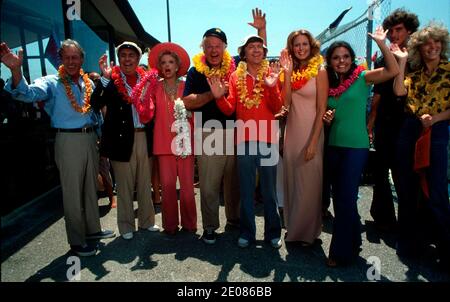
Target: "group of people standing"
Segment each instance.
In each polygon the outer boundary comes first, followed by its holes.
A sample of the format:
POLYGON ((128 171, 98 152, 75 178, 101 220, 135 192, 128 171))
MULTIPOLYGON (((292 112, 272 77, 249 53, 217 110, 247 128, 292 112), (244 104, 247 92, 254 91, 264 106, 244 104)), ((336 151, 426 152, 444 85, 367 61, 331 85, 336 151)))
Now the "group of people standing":
POLYGON ((157 156, 162 188, 162 227, 167 234, 173 235, 180 230, 197 232, 197 217, 194 193, 194 149, 197 156, 203 231, 202 240, 209 245, 216 242, 219 225, 219 202, 222 191, 228 225, 240 227, 238 246, 244 249, 256 241, 254 194, 258 181, 264 207, 264 240, 274 248, 282 247, 282 227, 277 197, 276 173, 278 160, 279 128, 275 117, 281 113, 287 117, 282 156, 284 184, 283 214, 286 230, 285 241, 310 246, 320 237, 322 225, 322 194, 324 174, 329 177, 334 211, 333 231, 327 266, 334 267, 351 263, 361 252, 361 223, 357 208, 359 181, 369 154, 369 143, 374 134, 376 148, 389 153, 387 164, 380 165, 371 212, 377 224, 392 226, 396 221, 386 185, 388 169, 392 169, 399 202, 399 238, 397 252, 402 256, 416 253, 413 231, 416 227, 418 198, 424 196, 438 236, 437 244, 441 252, 441 262, 448 264, 450 252, 450 208, 446 183, 450 83, 449 76, 450 66, 447 59, 448 30, 439 25, 431 24, 418 31, 417 16, 403 10, 395 10, 374 33, 369 33, 383 54, 373 71, 356 64, 356 53, 346 41, 335 41, 327 49, 324 59, 320 52, 320 43, 305 29, 291 33, 277 63, 269 64, 266 58, 268 52, 265 14, 255 8, 251 25, 259 32, 246 38, 239 47, 237 58, 227 52, 227 35, 219 28, 211 28, 204 33, 201 45, 203 51, 194 57, 191 69, 189 55, 179 44, 162 42, 150 50, 148 63, 151 71, 145 71, 138 66, 143 51, 134 42, 124 42, 116 48, 120 66, 108 65, 106 55, 100 58, 101 82, 95 87, 81 69, 84 53, 77 41, 65 40, 60 49, 62 64, 57 75, 44 77, 29 86, 21 74, 22 56, 13 54, 4 42, 0 45, 1 60, 13 73, 6 87, 16 99, 30 102, 43 99, 56 132, 56 161, 61 174, 67 234, 72 250, 82 256, 95 254, 97 247, 89 245, 87 239, 113 237, 114 232, 100 230, 95 186, 98 157, 95 143, 96 112, 106 106, 99 154, 110 159, 117 183, 118 231, 124 239, 132 239, 135 228, 133 201, 136 188, 138 204, 138 228, 159 232, 151 199, 151 156, 157 156), (375 96, 368 122, 366 112, 370 88, 375 83, 375 96), (329 127, 328 139, 324 137, 324 127, 329 127), (204 145, 212 141, 212 153, 204 145), (180 185, 179 203, 177 193, 177 177, 180 185), (391 42, 390 48, 385 44, 387 37, 391 42), (412 63, 406 68, 408 56, 412 63), (418 169, 414 159, 422 164, 418 169))

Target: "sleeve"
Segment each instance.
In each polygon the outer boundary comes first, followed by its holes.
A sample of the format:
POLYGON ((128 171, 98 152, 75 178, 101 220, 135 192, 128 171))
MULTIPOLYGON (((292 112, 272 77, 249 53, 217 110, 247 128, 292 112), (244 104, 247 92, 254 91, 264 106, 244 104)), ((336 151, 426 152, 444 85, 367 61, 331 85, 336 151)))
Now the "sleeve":
POLYGON ((51 98, 52 94, 50 86, 52 84, 49 82, 47 77, 43 77, 36 80, 33 84, 29 85, 23 76, 16 89, 12 89, 12 77, 8 80, 5 86, 5 90, 11 93, 12 98, 20 101, 29 103, 39 101, 45 101, 51 98))
POLYGON ((110 88, 109 88, 112 83, 113 86, 113 82, 109 81, 107 86, 103 86, 103 81, 101 85, 97 85, 94 90, 91 97, 91 105, 94 109, 95 110, 99 110, 106 105, 107 105, 108 100, 112 99, 111 98, 111 93, 109 92, 110 88))
MULTIPOLYGON (((383 90, 384 85, 382 85, 386 82, 382 83, 376 84, 373 86, 373 92, 380 95, 383 90)), ((384 61, 383 57, 379 57, 374 63, 374 69, 375 69, 379 68, 384 67, 384 61)))
POLYGON ((217 107, 222 111, 225 115, 230 116, 235 112, 236 108, 237 97, 236 80, 234 76, 234 74, 233 73, 230 77, 229 82, 229 92, 228 96, 223 96, 220 98, 216 100, 217 107))
POLYGON ((269 89, 269 99, 268 106, 274 115, 280 111, 283 104, 283 100, 282 100, 280 91, 278 85, 274 85, 273 87, 265 87, 269 89))
POLYGON ((189 71, 186 78, 184 91, 183 92, 183 97, 187 96, 193 93, 194 73, 194 67, 192 67, 189 71))

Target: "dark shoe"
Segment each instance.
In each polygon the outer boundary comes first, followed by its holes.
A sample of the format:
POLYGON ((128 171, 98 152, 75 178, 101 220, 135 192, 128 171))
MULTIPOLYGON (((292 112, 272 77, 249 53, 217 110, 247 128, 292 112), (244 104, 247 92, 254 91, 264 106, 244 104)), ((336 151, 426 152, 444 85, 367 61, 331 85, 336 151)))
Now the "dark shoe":
POLYGON ((240 227, 240 223, 239 219, 231 219, 226 221, 228 222, 226 223, 228 227, 229 226, 234 228, 238 228, 240 227))
POLYGON ((197 229, 191 229, 183 227, 182 227, 181 231, 191 233, 196 233, 197 231, 197 229))
POLYGON ((178 233, 178 228, 177 228, 173 230, 168 230, 166 229, 163 231, 165 234, 173 236, 176 235, 177 231, 178 233))
POLYGON ((217 241, 216 240, 217 235, 215 231, 208 230, 204 230, 204 232, 202 236, 203 241, 207 244, 213 244, 217 241))
POLYGON ((85 235, 87 240, 100 239, 104 239, 111 238, 115 237, 115 233, 113 231, 109 230, 105 230, 92 234, 85 235))
POLYGON ((97 248, 95 247, 91 247, 87 245, 83 247, 84 246, 78 245, 71 245, 71 251, 81 257, 92 256, 96 254, 97 252, 97 248))
POLYGON ((333 258, 327 258, 326 263, 327 266, 331 268, 335 268, 339 266, 338 262, 337 261, 332 259, 333 258))

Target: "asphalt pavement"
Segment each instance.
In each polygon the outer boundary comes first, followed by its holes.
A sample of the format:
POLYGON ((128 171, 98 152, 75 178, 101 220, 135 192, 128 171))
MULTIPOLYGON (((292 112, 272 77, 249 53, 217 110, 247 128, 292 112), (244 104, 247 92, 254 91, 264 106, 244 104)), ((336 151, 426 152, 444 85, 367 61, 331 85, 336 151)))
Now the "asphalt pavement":
MULTIPOLYGON (((19 209, 6 217, 2 217, 2 249, 1 282, 8 282, 63 282, 71 279, 76 282, 255 282, 366 282, 370 281, 379 282, 450 282, 450 276, 440 270, 434 261, 437 252, 432 246, 421 259, 406 263, 400 261, 395 252, 395 234, 382 234, 376 230, 369 212, 372 193, 372 187, 363 185, 360 189, 358 205, 363 225, 362 231, 363 245, 360 257, 356 263, 348 267, 330 268, 325 265, 331 238, 332 220, 325 220, 320 238, 322 242, 308 248, 283 242, 281 249, 275 249, 263 242, 263 229, 264 221, 262 204, 256 205, 257 243, 245 249, 239 248, 236 243, 240 231, 225 226, 224 207, 220 208, 221 225, 217 242, 213 245, 206 245, 201 239, 202 230, 199 197, 199 192, 196 188, 196 196, 198 219, 198 233, 179 232, 174 236, 142 230, 137 231, 133 239, 128 242, 119 236, 99 242, 99 251, 96 256, 77 258, 69 251, 62 214, 60 195, 56 190, 47 200, 51 206, 35 203, 19 209), (81 270, 76 270, 78 263, 81 270)), ((116 209, 109 209, 107 197, 99 200, 102 227, 118 232, 116 221, 116 209)), ((156 223, 161 226, 161 212, 157 207, 156 223)))

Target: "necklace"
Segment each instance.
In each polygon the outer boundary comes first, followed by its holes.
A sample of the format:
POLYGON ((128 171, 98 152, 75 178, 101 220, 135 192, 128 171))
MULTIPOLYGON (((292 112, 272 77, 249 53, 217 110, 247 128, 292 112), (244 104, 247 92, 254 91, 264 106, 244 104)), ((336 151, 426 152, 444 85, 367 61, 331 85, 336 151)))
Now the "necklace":
POLYGON ((236 69, 234 60, 231 56, 227 50, 224 50, 222 62, 220 68, 210 68, 206 63, 206 58, 204 53, 202 52, 193 57, 193 63, 195 68, 199 73, 203 74, 208 78, 214 76, 218 76, 222 79, 228 79, 232 72, 236 69))
POLYGON ((334 88, 329 88, 328 96, 333 97, 337 98, 343 94, 358 78, 361 73, 362 72, 367 68, 363 67, 365 66, 359 65, 353 72, 351 76, 347 79, 342 82, 338 87, 334 88))
MULTIPOLYGON (((305 68, 301 68, 293 72, 291 78, 291 84, 292 90, 296 90, 300 89, 312 78, 317 77, 320 66, 323 64, 323 59, 321 55, 316 55, 309 60, 308 64, 305 68)), ((280 77, 280 81, 284 83, 284 73, 281 73, 280 77)))
POLYGON ((247 63, 243 61, 240 62, 237 69, 237 74, 238 78, 237 83, 237 89, 239 96, 239 100, 247 109, 251 109, 254 105, 257 109, 261 101, 264 90, 263 84, 264 82, 263 78, 268 69, 269 64, 268 60, 263 60, 258 68, 254 86, 252 91, 252 95, 250 98, 247 88, 246 78, 247 74, 247 63))
POLYGON ((163 83, 164 90, 166 94, 170 97, 171 100, 173 100, 176 98, 178 87, 178 78, 175 82, 175 85, 170 87, 167 82, 167 81, 164 80, 163 83))
POLYGON ((82 76, 85 86, 85 90, 83 98, 83 106, 81 107, 77 102, 73 93, 72 88, 70 84, 72 81, 69 75, 66 74, 65 70, 64 65, 60 65, 58 69, 58 74, 60 81, 63 85, 65 89, 66 94, 74 110, 80 113, 85 114, 90 111, 91 106, 90 105, 90 100, 92 93, 92 85, 87 73, 85 75, 83 69, 80 69, 80 76, 82 76))
MULTIPOLYGON (((125 80, 122 78, 126 77, 121 73, 120 68, 119 66, 114 66, 112 72, 111 77, 114 81, 114 83, 118 91, 121 95, 124 101, 132 105, 133 101, 130 95, 132 94, 132 90, 131 88, 129 92, 125 84, 125 80)), ((140 67, 136 67, 136 71, 138 75, 137 83, 139 83, 142 78, 146 75, 144 70, 140 67)))

